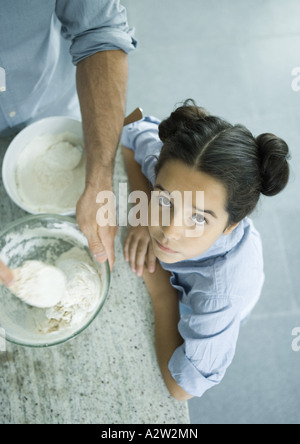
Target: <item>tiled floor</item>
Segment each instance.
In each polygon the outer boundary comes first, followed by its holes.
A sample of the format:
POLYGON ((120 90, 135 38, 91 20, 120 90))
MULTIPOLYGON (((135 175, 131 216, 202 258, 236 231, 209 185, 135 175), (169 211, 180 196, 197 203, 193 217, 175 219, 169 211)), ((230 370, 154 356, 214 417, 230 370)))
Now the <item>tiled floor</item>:
POLYGON ((274 132, 286 140, 290 146, 292 157, 292 177, 288 188, 280 196, 263 199, 254 215, 257 227, 262 235, 264 246, 266 281, 261 300, 248 323, 242 328, 235 359, 224 380, 219 386, 206 393, 201 399, 194 399, 189 402, 191 422, 197 424, 210 423, 300 423, 300 352, 292 351, 293 329, 300 326, 300 198, 300 93, 292 90, 292 70, 300 65, 300 29, 299 25, 300 5, 299 0, 184 0, 152 0, 148 2, 137 0, 122 0, 128 11, 130 24, 136 28, 136 37, 139 42, 138 50, 130 56, 130 74, 128 98, 128 112, 138 105, 143 107, 146 114, 151 114, 161 118, 166 117, 178 102, 191 97, 210 111, 231 121, 244 123, 256 135, 265 132, 274 132))

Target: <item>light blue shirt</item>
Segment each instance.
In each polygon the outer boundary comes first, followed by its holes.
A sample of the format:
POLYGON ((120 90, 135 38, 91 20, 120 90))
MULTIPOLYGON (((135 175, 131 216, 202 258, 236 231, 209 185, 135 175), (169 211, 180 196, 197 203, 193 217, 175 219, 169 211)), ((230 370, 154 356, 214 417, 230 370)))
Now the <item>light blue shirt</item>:
MULTIPOLYGON (((176 349, 169 363, 169 369, 173 377, 182 388, 190 394, 199 397, 210 388, 221 382, 234 357, 241 323, 252 311, 259 299, 264 280, 262 244, 260 237, 249 218, 245 218, 229 236, 222 235, 207 252, 198 257, 173 264, 160 263, 164 269, 171 272, 171 285, 177 289, 182 309, 178 329, 184 341, 183 345, 176 349)), ((143 173, 151 183, 155 184, 155 172, 154 168, 163 145, 158 136, 159 120, 152 117, 147 117, 141 121, 125 127, 122 136, 122 144, 134 151, 136 161, 141 165, 143 173)))
POLYGON ((135 49, 136 43, 133 37, 133 32, 128 26, 125 8, 116 0, 0 0, 0 136, 14 133, 33 121, 45 117, 55 115, 66 115, 80 117, 79 107, 75 83, 75 66, 83 59, 99 51, 121 49, 127 53, 135 49))

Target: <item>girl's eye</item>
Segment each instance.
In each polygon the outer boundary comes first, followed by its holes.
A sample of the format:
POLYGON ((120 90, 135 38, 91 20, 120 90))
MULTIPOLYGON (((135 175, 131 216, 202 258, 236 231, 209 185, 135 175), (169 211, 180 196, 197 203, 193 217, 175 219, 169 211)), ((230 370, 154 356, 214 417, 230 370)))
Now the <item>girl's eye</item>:
POLYGON ((208 222, 207 221, 204 216, 199 214, 196 214, 192 216, 192 220, 198 225, 204 225, 208 222))
POLYGON ((172 203, 171 203, 170 199, 166 198, 168 197, 163 196, 159 196, 158 201, 161 206, 166 207, 171 207, 172 203))

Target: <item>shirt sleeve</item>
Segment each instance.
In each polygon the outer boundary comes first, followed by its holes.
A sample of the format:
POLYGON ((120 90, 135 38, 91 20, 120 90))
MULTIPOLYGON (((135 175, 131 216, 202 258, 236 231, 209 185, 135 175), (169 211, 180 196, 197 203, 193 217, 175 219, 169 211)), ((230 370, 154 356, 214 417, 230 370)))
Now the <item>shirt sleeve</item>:
POLYGON ((156 180, 155 167, 163 145, 159 138, 158 131, 160 121, 154 117, 148 116, 138 122, 129 125, 124 128, 122 133, 121 142, 124 146, 134 151, 135 160, 141 165, 143 174, 152 184, 154 186, 156 180))
POLYGON ((233 359, 235 353, 240 324, 239 311, 227 298, 210 298, 203 296, 199 293, 192 298, 192 305, 193 313, 183 315, 178 326, 180 334, 184 340, 184 344, 176 349, 169 363, 169 369, 173 377, 180 386, 188 393, 193 396, 200 397, 209 389, 220 383, 233 359))
POLYGON ((120 49, 127 53, 135 49, 137 43, 133 36, 134 30, 129 28, 127 20, 127 16, 126 9, 120 5, 118 0, 56 0, 56 6, 55 11, 58 18, 62 24, 62 33, 63 37, 72 41, 70 52, 72 56, 73 64, 76 65, 85 58, 92 55, 97 52, 120 49))

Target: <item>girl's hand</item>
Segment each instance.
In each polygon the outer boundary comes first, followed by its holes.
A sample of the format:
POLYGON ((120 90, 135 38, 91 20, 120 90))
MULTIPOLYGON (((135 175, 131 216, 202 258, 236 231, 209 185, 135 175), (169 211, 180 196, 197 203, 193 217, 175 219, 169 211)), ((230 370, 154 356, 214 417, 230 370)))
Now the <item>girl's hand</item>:
POLYGON ((130 227, 124 246, 124 252, 125 260, 130 263, 131 268, 133 272, 136 272, 137 276, 142 276, 144 271, 144 266, 146 265, 149 272, 154 274, 156 267, 156 257, 153 250, 151 238, 149 232, 148 227, 137 226, 139 227, 130 227))

